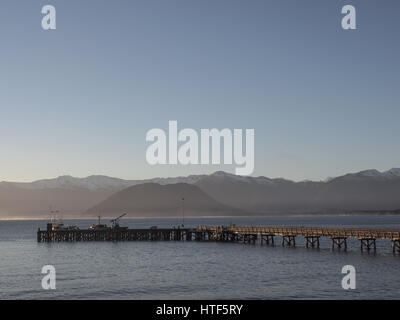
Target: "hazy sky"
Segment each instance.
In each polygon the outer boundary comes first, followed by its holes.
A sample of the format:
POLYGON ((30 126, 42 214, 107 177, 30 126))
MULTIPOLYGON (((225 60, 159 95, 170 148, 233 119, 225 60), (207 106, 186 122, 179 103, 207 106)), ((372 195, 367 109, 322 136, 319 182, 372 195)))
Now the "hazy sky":
POLYGON ((400 0, 346 0, 278 0, 137 0, 116 1, 2 0, 0 4, 0 99, 1 122, 0 129, 0 180, 26 181, 68 174, 75 176, 102 174, 124 178, 140 178, 207 173, 222 169, 233 172, 232 167, 214 166, 151 166, 146 163, 146 132, 153 127, 167 129, 168 120, 177 120, 180 128, 255 128, 255 175, 318 180, 352 171, 374 168, 384 170, 400 166, 400 81, 400 0), (47 4, 55 5, 57 12, 57 30, 45 31, 41 28, 41 7, 47 4), (347 4, 355 5, 357 12, 357 30, 342 30, 341 25, 341 7, 347 4))

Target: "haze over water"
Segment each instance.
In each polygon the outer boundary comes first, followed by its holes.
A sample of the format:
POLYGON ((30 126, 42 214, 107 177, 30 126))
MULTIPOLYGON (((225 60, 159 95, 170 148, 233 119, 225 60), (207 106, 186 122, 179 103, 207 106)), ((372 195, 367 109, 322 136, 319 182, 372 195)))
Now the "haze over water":
MULTIPOLYGON (((46 220, 30 221, 0 221, 0 299, 7 299, 398 299, 400 295, 400 284, 398 276, 400 255, 392 255, 390 240, 377 240, 377 253, 360 253, 358 240, 350 240, 348 252, 331 251, 329 238, 321 240, 321 249, 306 249, 302 238, 298 237, 295 248, 282 248, 278 238, 274 247, 233 243, 195 242, 117 242, 55 243, 36 243, 36 232, 38 227, 45 229, 46 220), (343 290, 341 286, 341 268, 349 263, 357 269, 357 290, 343 290), (48 264, 54 265, 57 273, 57 289, 46 291, 41 288, 41 268, 48 264)), ((269 225, 366 227, 377 228, 400 228, 400 216, 310 216, 306 217, 208 218, 186 219, 185 226, 210 225, 269 225)), ((141 228, 153 226, 168 227, 180 224, 181 219, 122 219, 120 225, 141 228)), ((65 225, 74 224, 86 229, 94 220, 64 220, 65 225)))

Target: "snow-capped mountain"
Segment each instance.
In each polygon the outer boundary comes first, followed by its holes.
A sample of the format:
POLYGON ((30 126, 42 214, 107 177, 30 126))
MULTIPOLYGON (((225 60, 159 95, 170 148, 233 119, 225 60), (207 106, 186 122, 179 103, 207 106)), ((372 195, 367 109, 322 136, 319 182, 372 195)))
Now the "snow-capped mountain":
POLYGON ((230 205, 250 212, 267 213, 295 213, 359 211, 392 211, 400 208, 400 180, 399 169, 393 169, 383 172, 375 170, 368 170, 349 174, 323 181, 307 181, 295 182, 283 179, 270 179, 263 177, 238 177, 230 174, 220 173, 208 176, 200 180, 196 184, 202 190, 222 203, 230 205))
POLYGON ((43 189, 86 189, 94 191, 97 190, 120 190, 132 186, 145 183, 157 183, 162 185, 180 183, 194 184, 205 176, 199 175, 193 175, 186 177, 163 178, 159 178, 140 180, 127 180, 100 175, 94 175, 83 178, 78 178, 67 175, 63 176, 60 176, 54 179, 45 179, 32 182, 23 183, 19 182, 0 182, 0 186, 5 186, 36 190, 43 189))
POLYGON ((288 180, 280 178, 277 178, 273 179, 262 176, 255 177, 249 176, 242 176, 229 173, 222 171, 218 171, 208 176, 204 176, 201 178, 210 177, 216 180, 228 179, 231 181, 249 183, 253 183, 265 185, 277 184, 286 183, 293 183, 293 181, 288 180))
POLYGON ((400 168, 393 168, 385 172, 383 172, 383 174, 384 176, 390 178, 396 178, 400 177, 400 168))
MULTIPOLYGON (((132 186, 145 183, 157 183, 163 185, 180 183, 195 184, 205 178, 210 178, 216 181, 220 181, 226 179, 232 182, 237 182, 252 183, 264 185, 268 185, 291 184, 295 182, 281 178, 277 178, 273 179, 262 176, 257 177, 245 176, 240 176, 222 171, 218 171, 208 175, 190 175, 186 177, 181 176, 177 177, 160 178, 160 177, 150 179, 138 180, 127 180, 101 175, 94 175, 82 178, 78 178, 67 175, 62 176, 52 179, 46 179, 23 183, 19 182, 0 182, 0 186, 11 186, 26 189, 71 189, 82 188, 90 190, 108 190, 112 189, 119 190, 132 186)), ((389 170, 382 172, 374 169, 361 171, 356 173, 350 173, 339 177, 326 179, 326 183, 336 179, 355 178, 367 178, 390 179, 395 179, 400 178, 400 168, 393 168, 389 170)), ((313 183, 313 181, 304 181, 299 183, 313 183)))
POLYGON ((141 181, 141 183, 157 183, 161 185, 175 184, 180 183, 194 184, 198 182, 200 180, 207 176, 208 175, 190 175, 186 177, 179 176, 181 177, 163 178, 156 178, 144 180, 141 181))
POLYGON ((71 189, 82 188, 91 190, 110 189, 118 189, 128 187, 134 184, 141 183, 138 181, 126 180, 115 178, 99 175, 94 175, 83 178, 78 178, 67 175, 63 175, 65 176, 60 176, 54 179, 45 179, 32 182, 28 183, 10 182, 1 182, 1 184, 25 189, 71 189))
POLYGON ((341 176, 323 181, 306 181, 298 182, 282 179, 271 179, 263 176, 257 177, 239 176, 221 171, 208 175, 192 175, 185 177, 157 178, 142 180, 125 180, 106 176, 96 175, 83 178, 78 178, 70 176, 63 176, 53 179, 40 180, 28 183, 0 182, 0 216, 48 216, 49 207, 55 208, 67 215, 80 215, 108 198, 118 192, 133 186, 149 183, 161 185, 171 185, 175 184, 194 185, 211 198, 225 206, 235 208, 244 212, 265 214, 266 213, 295 213, 336 211, 391 211, 400 209, 400 169, 394 168, 380 173, 378 170, 366 170, 341 176))
POLYGON ((389 170, 381 172, 375 169, 366 170, 355 173, 350 173, 333 179, 339 179, 348 178, 352 179, 356 178, 363 178, 384 179, 396 179, 400 178, 400 168, 393 168, 389 170))

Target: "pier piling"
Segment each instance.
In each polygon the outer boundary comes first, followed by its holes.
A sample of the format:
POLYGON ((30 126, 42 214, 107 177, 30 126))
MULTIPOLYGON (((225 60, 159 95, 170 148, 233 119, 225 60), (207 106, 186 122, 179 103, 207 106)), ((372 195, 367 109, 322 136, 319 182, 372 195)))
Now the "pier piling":
POLYGON ((305 236, 306 243, 306 247, 309 248, 310 245, 313 249, 316 246, 318 248, 320 247, 320 243, 319 238, 321 237, 317 236, 305 236))
POLYGON ((360 238, 360 250, 363 251, 365 246, 367 251, 371 251, 370 250, 372 246, 375 252, 376 250, 376 239, 374 238, 360 238))
POLYGON ((347 250, 347 238, 345 237, 333 237, 331 238, 332 244, 332 251, 335 247, 335 246, 339 249, 345 248, 343 249, 346 250, 347 250))
POLYGON ((295 237, 297 236, 291 235, 282 235, 282 246, 295 247, 295 237))

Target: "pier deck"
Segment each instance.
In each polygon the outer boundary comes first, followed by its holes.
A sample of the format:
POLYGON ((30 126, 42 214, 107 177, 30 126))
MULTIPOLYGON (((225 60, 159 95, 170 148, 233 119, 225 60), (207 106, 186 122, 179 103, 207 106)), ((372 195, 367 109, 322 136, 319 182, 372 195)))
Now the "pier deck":
POLYGON ((129 229, 122 228, 102 230, 81 229, 52 231, 50 230, 37 230, 37 242, 68 242, 91 241, 212 241, 231 242, 254 243, 258 241, 262 244, 274 244, 277 236, 281 237, 282 246, 296 246, 296 237, 304 237, 306 241, 306 247, 320 247, 320 237, 331 238, 332 248, 347 249, 347 238, 354 238, 360 240, 360 249, 365 250, 376 249, 376 239, 386 239, 392 241, 392 248, 393 252, 400 252, 400 229, 345 228, 323 227, 294 227, 272 226, 199 226, 195 228, 169 228, 129 229))

